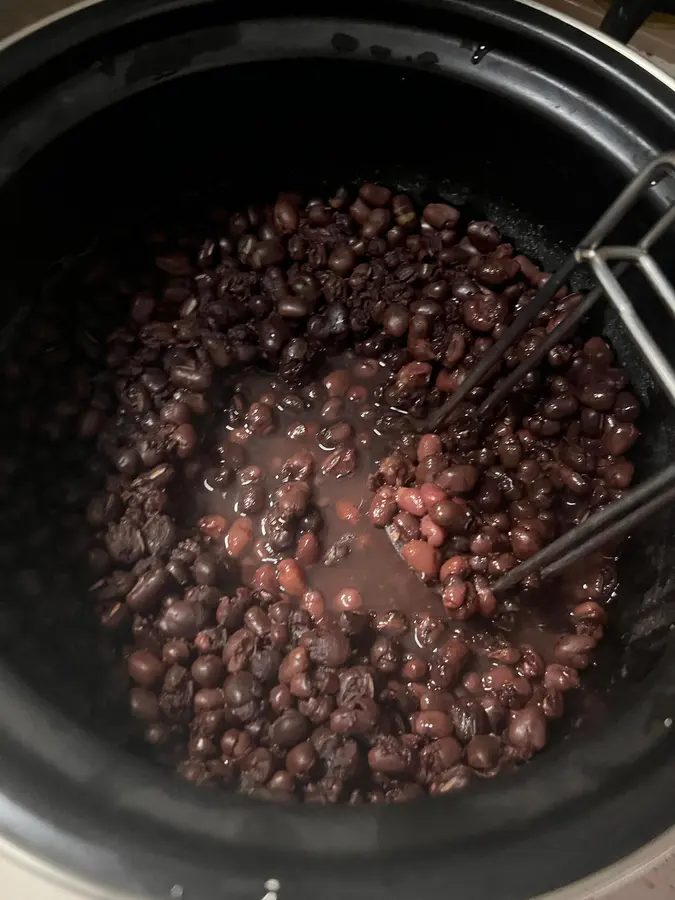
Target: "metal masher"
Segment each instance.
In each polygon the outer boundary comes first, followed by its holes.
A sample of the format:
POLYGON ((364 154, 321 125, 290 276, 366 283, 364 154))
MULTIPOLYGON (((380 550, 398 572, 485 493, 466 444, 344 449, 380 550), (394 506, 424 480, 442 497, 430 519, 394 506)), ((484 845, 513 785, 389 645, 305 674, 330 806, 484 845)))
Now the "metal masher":
MULTIPOLYGON (((644 357, 646 364, 675 407, 675 371, 641 320, 620 280, 632 266, 639 270, 675 319, 675 291, 650 251, 675 220, 675 200, 635 245, 602 245, 647 190, 675 171, 675 152, 668 152, 654 159, 631 181, 556 272, 519 313, 505 333, 470 371, 456 391, 429 419, 424 430, 437 431, 459 405, 501 359, 506 350, 526 332, 532 319, 537 316, 578 268, 587 266, 598 283, 563 321, 559 323, 529 357, 500 381, 478 409, 479 417, 484 416, 503 400, 531 369, 541 362, 553 346, 563 341, 603 295, 610 301, 644 357)), ((582 557, 626 535, 642 521, 675 499, 675 465, 674 461, 660 472, 595 513, 501 577, 491 587, 496 592, 503 592, 515 586, 528 575, 537 572, 542 580, 556 575, 582 557)))

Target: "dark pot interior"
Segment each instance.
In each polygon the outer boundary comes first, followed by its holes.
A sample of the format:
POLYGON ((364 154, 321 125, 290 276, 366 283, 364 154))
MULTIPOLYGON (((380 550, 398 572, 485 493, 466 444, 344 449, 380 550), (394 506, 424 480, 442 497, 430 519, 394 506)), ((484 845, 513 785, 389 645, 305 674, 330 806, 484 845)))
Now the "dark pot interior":
MULTIPOLYGON (((193 215, 202 197, 268 201, 280 188, 324 192, 346 183, 372 179, 409 192, 421 201, 444 197, 472 218, 492 218, 517 247, 550 271, 596 219, 642 159, 665 147, 671 124, 662 117, 663 96, 638 105, 639 92, 663 86, 626 86, 643 73, 628 71, 622 97, 598 101, 613 56, 591 63, 561 47, 571 36, 563 29, 547 47, 537 15, 510 20, 493 4, 447 4, 444 13, 398 6, 399 25, 320 22, 233 26, 220 5, 204 3, 152 23, 136 23, 94 40, 17 80, 0 101, 4 122, 0 150, 0 224, 4 238, 2 280, 4 343, 12 341, 16 314, 39 297, 47 277, 55 287, 50 302, 69 303, 63 280, 53 276, 99 239, 122 241, 130 219, 139 224, 152 215, 175 221, 193 215), (491 50, 473 66, 470 59, 485 42, 491 50), (4 130, 20 118, 22 129, 4 130)), ((448 798, 393 810, 279 810, 223 795, 215 799, 159 779, 74 731, 11 679, 14 672, 86 728, 110 735, 115 723, 104 716, 92 723, 89 693, 96 680, 95 623, 59 623, 57 594, 53 622, 34 621, 29 601, 19 599, 6 564, 0 624, 0 644, 10 692, 0 720, 7 747, 6 795, 72 837, 111 846, 105 830, 113 819, 143 838, 144 847, 125 847, 127 875, 110 871, 108 856, 99 857, 98 876, 158 894, 182 877, 246 892, 284 871, 299 895, 321 884, 322 894, 410 890, 423 855, 423 890, 445 890, 452 870, 469 898, 483 896, 492 878, 482 868, 509 879, 502 897, 530 896, 606 864, 667 825, 669 794, 657 788, 672 745, 663 721, 673 715, 671 624, 675 621, 675 593, 671 579, 675 510, 666 510, 631 538, 625 549, 605 659, 589 679, 602 689, 602 699, 571 733, 519 773, 448 798), (76 629, 91 652, 63 653, 69 629, 76 629), (66 817, 53 798, 67 795, 76 778, 80 794, 66 817), (588 850, 593 829, 613 835, 614 847, 588 850), (30 775, 46 785, 38 801, 22 787, 30 775), (54 737, 40 738, 42 723, 60 723, 54 737), (518 862, 527 848, 547 863, 518 862), (63 739, 82 769, 76 777, 63 739), (171 855, 176 857, 163 871, 157 860, 171 855), (568 854, 584 857, 575 868, 568 865, 568 854)), ((641 479, 673 459, 675 418, 617 321, 602 307, 593 322, 611 339, 644 406, 636 464, 641 479)), ((50 855, 74 865, 66 845, 31 827, 20 828, 10 810, 3 826, 50 855)), ((666 346, 673 346, 673 324, 640 283, 634 283, 640 310, 666 346)), ((634 214, 625 233, 632 236, 667 200, 665 191, 634 214)), ((31 528, 7 506, 0 525, 5 537, 31 528)), ((47 554, 38 561, 27 543, 20 563, 41 566, 51 576, 61 563, 47 554)), ((48 444, 39 459, 49 467, 48 444)), ((3 434, 5 447, 18 438, 3 434)))

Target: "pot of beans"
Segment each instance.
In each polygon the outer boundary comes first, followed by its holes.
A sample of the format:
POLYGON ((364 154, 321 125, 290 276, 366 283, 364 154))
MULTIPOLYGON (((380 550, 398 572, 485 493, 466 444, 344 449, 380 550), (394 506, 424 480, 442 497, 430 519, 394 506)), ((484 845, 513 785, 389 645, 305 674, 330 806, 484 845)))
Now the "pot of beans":
MULTIPOLYGON (((497 579, 673 459, 673 414, 626 331, 603 303, 539 363, 487 417, 476 414, 482 400, 576 308, 593 284, 583 273, 557 291, 520 339, 439 428, 425 426, 641 165, 674 143, 673 84, 633 52, 526 2, 292 2, 283 8, 253 0, 243 9, 213 0, 86 3, 5 45, 0 57, 0 213, 3 234, 0 471, 1 830, 9 842, 108 895, 151 898, 402 897, 442 894, 520 900, 550 891, 611 865, 666 830, 675 821, 672 766, 675 707, 673 552, 674 509, 666 507, 623 542, 610 542, 551 581, 533 574, 508 592, 493 591, 497 579)), ((626 283, 649 327, 670 353, 673 323, 638 278, 626 283)), ((630 214, 619 240, 630 241, 673 198, 666 180, 630 214)), ((659 244, 668 271, 668 236, 659 244)))

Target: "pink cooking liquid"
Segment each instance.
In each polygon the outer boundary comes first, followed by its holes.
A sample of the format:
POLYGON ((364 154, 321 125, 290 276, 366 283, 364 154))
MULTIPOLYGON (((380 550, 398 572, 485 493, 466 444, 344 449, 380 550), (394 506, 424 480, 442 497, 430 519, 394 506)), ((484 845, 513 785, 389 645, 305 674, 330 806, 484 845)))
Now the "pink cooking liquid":
MULTIPOLYGON (((253 369, 243 374, 237 383, 248 404, 264 399, 268 403, 274 400, 276 431, 269 435, 245 434, 243 429, 228 428, 230 439, 245 444, 248 464, 260 466, 265 471, 264 488, 269 497, 282 484, 279 473, 285 461, 300 450, 309 450, 317 457, 311 502, 321 510, 324 524, 319 534, 321 551, 318 560, 305 568, 306 589, 318 591, 324 599, 327 611, 342 612, 341 593, 352 588, 361 596, 364 609, 379 611, 395 609, 407 614, 428 613, 445 618, 438 590, 422 582, 400 557, 383 529, 374 528, 367 515, 373 495, 368 486, 368 478, 377 468, 379 460, 390 452, 395 435, 381 432, 377 421, 384 415, 402 416, 378 402, 374 396, 377 388, 385 383, 389 373, 385 367, 346 353, 327 364, 322 374, 339 394, 342 408, 336 421, 349 423, 353 433, 347 444, 356 450, 356 468, 352 475, 341 477, 320 473, 321 465, 334 449, 321 442, 320 431, 335 420, 325 421, 319 416, 326 398, 311 387, 292 392, 273 375, 253 369), (324 565, 324 558, 331 545, 349 535, 350 552, 333 565, 324 565), (304 410, 291 409, 282 401, 291 394, 303 398, 304 410)), ((565 579, 528 598, 525 604, 518 595, 504 602, 493 622, 475 618, 468 622, 451 622, 448 627, 458 635, 501 632, 511 641, 530 644, 547 662, 553 660, 553 649, 573 606, 579 601, 577 589, 585 583, 585 562, 566 574, 565 579)), ((196 506, 197 515, 221 515, 229 525, 240 515, 236 498, 240 487, 235 481, 224 490, 215 490, 205 481, 196 506)), ((278 553, 267 547, 266 553, 254 553, 253 543, 264 544, 264 517, 266 510, 249 516, 253 526, 253 542, 241 559, 242 580, 245 584, 259 565, 293 556, 293 548, 278 553)))

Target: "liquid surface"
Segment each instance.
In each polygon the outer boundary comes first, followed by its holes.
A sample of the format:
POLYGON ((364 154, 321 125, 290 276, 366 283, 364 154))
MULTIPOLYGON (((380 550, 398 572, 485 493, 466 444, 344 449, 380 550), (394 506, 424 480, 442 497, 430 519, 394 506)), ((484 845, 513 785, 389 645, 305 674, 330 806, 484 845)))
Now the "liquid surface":
MULTIPOLYGON (((237 381, 238 394, 249 402, 273 401, 275 432, 269 436, 247 435, 244 442, 248 458, 264 471, 264 488, 272 492, 282 484, 280 473, 285 461, 305 450, 315 458, 317 473, 313 481, 312 503, 322 513, 319 559, 307 571, 307 586, 322 593, 329 606, 341 612, 337 597, 342 589, 357 589, 368 609, 379 610, 398 609, 407 614, 426 611, 441 615, 442 605, 438 596, 426 586, 395 552, 385 531, 373 528, 367 514, 373 495, 368 485, 370 477, 390 448, 391 436, 382 431, 380 421, 386 414, 403 423, 405 418, 394 414, 375 398, 376 389, 386 383, 388 371, 371 360, 358 360, 352 354, 331 359, 323 368, 326 378, 345 382, 345 388, 341 395, 321 402, 311 396, 317 392, 313 387, 293 394, 273 376, 251 371, 237 381), (338 477, 320 472, 322 464, 337 447, 323 431, 336 424, 348 426, 352 434, 346 443, 355 451, 355 468, 351 475, 338 477), (331 554, 336 544, 344 549, 344 556, 331 554)), ((212 488, 207 479, 199 506, 203 515, 218 514, 231 523, 237 515, 245 515, 238 507, 239 488, 235 483, 224 491, 212 488)), ((249 515, 254 527, 253 541, 260 541, 259 553, 249 553, 241 560, 246 574, 264 561, 278 562, 284 556, 265 545, 263 513, 249 515)))

